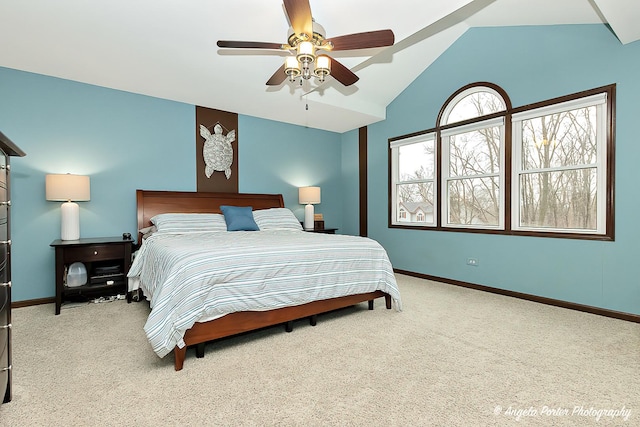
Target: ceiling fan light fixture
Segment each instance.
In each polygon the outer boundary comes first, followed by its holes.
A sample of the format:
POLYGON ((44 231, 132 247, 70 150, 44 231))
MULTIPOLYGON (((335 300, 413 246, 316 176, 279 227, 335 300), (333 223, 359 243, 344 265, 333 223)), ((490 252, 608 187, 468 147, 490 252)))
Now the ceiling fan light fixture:
POLYGON ((304 81, 316 77, 321 84, 330 75, 339 83, 346 87, 358 82, 358 76, 336 59, 323 54, 317 55, 318 51, 327 52, 377 48, 390 46, 394 44, 395 37, 391 29, 348 34, 327 39, 325 29, 315 21, 312 15, 309 0, 284 0, 284 7, 288 20, 291 25, 288 32, 288 42, 284 44, 266 42, 218 40, 217 45, 222 48, 261 49, 286 51, 292 54, 292 58, 287 58, 266 83, 269 86, 277 86, 283 83, 288 76, 292 83, 299 77, 301 86, 304 81))
POLYGON ((297 49, 297 60, 302 64, 309 64, 315 62, 315 48, 312 42, 307 41, 303 41, 298 44, 297 49))
POLYGON ((294 82, 297 77, 301 74, 301 71, 299 63, 296 57, 292 56, 285 57, 285 66, 284 73, 288 76, 290 81, 294 82))
POLYGON ((328 56, 321 55, 317 57, 316 65, 314 70, 314 74, 320 82, 324 82, 326 76, 330 75, 330 60, 328 56))

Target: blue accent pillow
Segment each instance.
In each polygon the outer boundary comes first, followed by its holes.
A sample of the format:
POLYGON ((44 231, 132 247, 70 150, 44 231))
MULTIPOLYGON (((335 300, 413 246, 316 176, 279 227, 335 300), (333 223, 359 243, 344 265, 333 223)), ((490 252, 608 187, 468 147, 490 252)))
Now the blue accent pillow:
POLYGON ((227 231, 258 231, 259 228, 254 219, 251 206, 242 207, 234 206, 219 206, 222 212, 227 226, 227 231))

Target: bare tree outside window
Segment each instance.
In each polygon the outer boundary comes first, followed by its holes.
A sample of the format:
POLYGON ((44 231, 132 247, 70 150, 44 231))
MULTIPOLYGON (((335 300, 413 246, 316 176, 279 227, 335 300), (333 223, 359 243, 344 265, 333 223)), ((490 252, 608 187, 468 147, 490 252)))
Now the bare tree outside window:
POLYGON ((520 178, 520 211, 521 225, 526 226, 594 230, 597 226, 597 177, 596 107, 592 106, 522 121, 522 174, 520 178))
MULTIPOLYGON (((447 212, 448 214, 447 223, 453 225, 478 225, 497 226, 499 222, 501 194, 500 196, 501 132, 502 126, 488 126, 484 127, 480 124, 477 129, 449 136, 443 139, 443 143, 448 141, 448 179, 446 185, 446 192, 448 200, 447 212)), ((491 92, 478 91, 465 96, 457 102, 446 119, 447 124, 478 117, 506 110, 503 100, 491 92)))
POLYGON ((490 92, 480 90, 465 96, 457 102, 446 117, 445 123, 450 124, 473 118, 484 116, 493 113, 504 111, 505 107, 504 101, 494 94, 490 92))
POLYGON ((449 136, 449 175, 450 179, 448 183, 449 214, 448 223, 453 224, 472 224, 497 225, 499 220, 500 189, 499 184, 500 162, 500 127, 489 127, 462 134, 449 136))
POLYGON ((615 96, 617 86, 613 84, 513 108, 506 92, 494 83, 481 82, 466 85, 450 96, 441 108, 435 128, 389 139, 390 167, 390 227, 426 228, 446 231, 473 232, 598 240, 614 240, 615 96))

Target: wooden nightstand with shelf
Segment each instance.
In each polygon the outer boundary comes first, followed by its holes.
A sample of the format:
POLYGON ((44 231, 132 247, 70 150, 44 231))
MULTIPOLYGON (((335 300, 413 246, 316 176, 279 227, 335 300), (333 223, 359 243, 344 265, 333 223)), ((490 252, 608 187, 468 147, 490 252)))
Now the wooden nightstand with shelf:
POLYGON ((55 248, 55 281, 56 285, 55 308, 55 314, 59 315, 62 302, 65 298, 83 296, 94 297, 118 293, 127 294, 127 274, 131 265, 132 240, 119 237, 102 237, 100 238, 87 238, 66 241, 58 239, 54 241, 49 245, 55 248), (86 284, 79 286, 70 287, 65 285, 65 272, 73 262, 80 262, 84 264, 87 274, 86 284))

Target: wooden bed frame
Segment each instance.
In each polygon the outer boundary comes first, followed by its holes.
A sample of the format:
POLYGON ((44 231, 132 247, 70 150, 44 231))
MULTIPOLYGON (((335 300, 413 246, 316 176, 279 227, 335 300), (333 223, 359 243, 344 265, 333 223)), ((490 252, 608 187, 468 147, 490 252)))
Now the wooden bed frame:
MULTIPOLYGON (((191 329, 187 330, 183 339, 186 344, 182 349, 174 347, 175 371, 183 369, 187 347, 197 345, 196 357, 204 357, 204 343, 212 340, 279 324, 285 324, 287 332, 291 331, 294 320, 309 317, 311 324, 315 326, 318 314, 368 301, 369 309, 373 309, 373 300, 384 296, 387 310, 391 308, 391 296, 381 291, 316 301, 301 305, 281 308, 268 311, 258 311, 236 312, 211 321, 194 324, 191 329)), ((221 213, 220 205, 251 206, 254 210, 285 206, 281 194, 212 193, 200 192, 156 191, 136 190, 138 231, 151 225, 150 218, 159 213, 221 213)), ((141 241, 140 234, 137 242, 141 241)))

